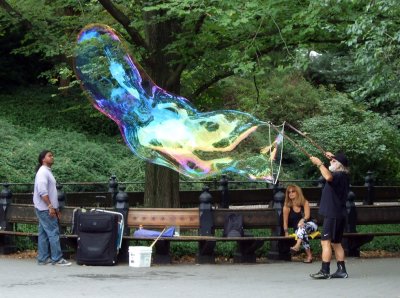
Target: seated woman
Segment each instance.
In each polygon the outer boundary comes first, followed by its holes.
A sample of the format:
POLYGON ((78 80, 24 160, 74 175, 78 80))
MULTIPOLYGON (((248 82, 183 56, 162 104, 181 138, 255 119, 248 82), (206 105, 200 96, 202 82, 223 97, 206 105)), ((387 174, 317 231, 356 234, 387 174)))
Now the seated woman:
POLYGON ((302 244, 303 247, 307 255, 306 259, 302 262, 307 263, 312 263, 312 255, 309 242, 308 235, 311 233, 316 231, 318 227, 310 218, 310 209, 309 202, 305 199, 300 187, 296 185, 287 185, 285 200, 283 210, 283 224, 285 236, 288 236, 288 227, 293 228, 296 234, 298 239, 295 245, 290 248, 292 253, 298 253, 302 244))

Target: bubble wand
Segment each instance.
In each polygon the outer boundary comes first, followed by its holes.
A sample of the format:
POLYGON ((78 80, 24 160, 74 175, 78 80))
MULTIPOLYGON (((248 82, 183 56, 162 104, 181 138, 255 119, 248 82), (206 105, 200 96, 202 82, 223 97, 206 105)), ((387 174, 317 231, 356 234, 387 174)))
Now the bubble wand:
POLYGON ((279 129, 270 122, 269 121, 269 125, 279 133, 281 134, 288 140, 298 149, 304 153, 304 154, 310 158, 312 155, 307 152, 304 148, 299 145, 292 139, 285 134, 284 131, 279 131, 279 129))

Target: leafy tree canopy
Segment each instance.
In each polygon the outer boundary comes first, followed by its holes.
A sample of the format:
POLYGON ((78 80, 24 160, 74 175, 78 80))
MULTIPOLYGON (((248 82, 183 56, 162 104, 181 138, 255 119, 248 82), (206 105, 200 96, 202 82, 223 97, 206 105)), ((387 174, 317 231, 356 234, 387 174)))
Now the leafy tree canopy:
POLYGON ((56 66, 44 74, 53 82, 72 76, 71 63, 76 35, 83 26, 90 23, 98 22, 109 24, 125 37, 136 59, 140 61, 147 70, 155 66, 155 55, 167 55, 170 66, 174 71, 168 84, 172 84, 174 79, 180 79, 183 73, 188 73, 182 78, 189 78, 184 93, 194 99, 217 81, 234 74, 264 73, 269 68, 284 64, 295 57, 294 50, 300 47, 336 48, 345 35, 344 29, 353 15, 349 16, 348 12, 361 6, 353 4, 332 6, 332 1, 294 1, 289 4, 278 0, 262 1, 186 1, 178 0, 137 2, 127 1, 69 1, 1 0, 2 11, 1 22, 4 28, 11 28, 17 23, 24 33, 20 46, 15 48, 12 52, 27 55, 40 54, 42 59, 50 61, 56 66), (177 24, 174 28, 172 41, 160 52, 150 49, 145 24, 173 21, 177 24), (147 13, 152 13, 149 18, 142 17, 147 13))
POLYGON ((398 1, 394 0, 376 0, 371 2, 363 8, 363 14, 358 15, 354 23, 346 29, 349 37, 346 43, 352 50, 356 65, 362 69, 363 75, 360 84, 353 94, 356 99, 367 102, 372 109, 392 117, 395 124, 400 128, 400 99, 400 32, 400 7, 398 1))
MULTIPOLYGON (((389 123, 399 126, 399 76, 400 8, 396 0, 360 0, 340 1, 334 0, 266 1, 256 0, 244 1, 236 0, 206 1, 184 0, 157 0, 145 1, 109 0, 87 1, 63 0, 46 1, 28 0, 0 0, 0 53, 27 56, 35 66, 42 65, 42 76, 54 83, 64 86, 76 84, 72 69, 72 63, 76 36, 80 29, 90 23, 104 23, 114 28, 123 36, 130 51, 150 74, 157 76, 157 83, 166 89, 178 92, 201 105, 203 109, 241 107, 264 119, 289 120, 309 131, 329 148, 344 147, 360 167, 372 165, 367 160, 382 164, 382 175, 395 175, 393 167, 385 168, 388 164, 399 165, 393 150, 398 144, 398 132, 389 123), (329 85, 349 94, 344 95, 322 91, 306 84, 301 74, 307 70, 307 78, 318 84, 329 85), (238 92, 242 96, 239 100, 234 85, 239 83, 252 88, 252 93, 238 92), (323 55, 310 64, 309 51, 314 50, 323 55), (367 109, 389 116, 388 121, 365 109, 362 103, 367 103, 367 109), (259 103, 255 106, 255 81, 259 86, 259 103), (14 40, 13 46, 8 48, 4 45, 10 38, 14 40), (216 102, 215 97, 236 99, 216 102), (280 87, 274 90, 267 88, 268 84, 280 87), (277 76, 279 72, 286 72, 285 76, 277 76), (354 98, 360 105, 351 103, 354 98)), ((0 76, 5 78, 8 72, 1 67, 0 76)), ((30 69, 19 61, 29 74, 30 69)), ((0 59, 1 66, 6 64, 0 59)))

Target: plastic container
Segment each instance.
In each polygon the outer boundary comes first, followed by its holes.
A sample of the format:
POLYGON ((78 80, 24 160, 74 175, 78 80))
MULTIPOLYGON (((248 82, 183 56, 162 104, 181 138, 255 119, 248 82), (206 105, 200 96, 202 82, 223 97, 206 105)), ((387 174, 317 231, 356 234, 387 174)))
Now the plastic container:
POLYGON ((152 249, 151 247, 143 246, 129 246, 129 266, 132 267, 150 267, 151 263, 152 249))

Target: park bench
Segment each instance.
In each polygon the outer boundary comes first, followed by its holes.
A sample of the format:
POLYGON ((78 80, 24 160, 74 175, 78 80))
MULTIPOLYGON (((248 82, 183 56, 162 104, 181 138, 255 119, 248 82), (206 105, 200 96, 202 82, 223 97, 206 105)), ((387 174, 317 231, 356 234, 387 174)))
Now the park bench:
MULTIPOLYGON (((191 233, 175 237, 161 237, 157 242, 155 246, 154 263, 171 263, 171 257, 169 252, 171 241, 184 241, 197 242, 199 246, 199 251, 197 257, 199 263, 213 263, 215 258, 214 253, 215 245, 217 241, 236 241, 240 243, 237 260, 243 262, 255 262, 255 250, 262 246, 264 240, 284 239, 286 237, 256 237, 252 236, 242 237, 218 237, 214 236, 214 229, 223 229, 225 217, 232 213, 238 214, 238 210, 222 209, 210 210, 215 224, 211 226, 208 222, 209 230, 204 232, 204 226, 202 227, 200 223, 200 208, 129 208, 128 214, 126 220, 126 226, 132 231, 142 226, 147 229, 161 230, 167 226, 179 226, 182 231, 188 230, 191 233)), ((239 213, 243 216, 244 227, 249 229, 258 228, 273 228, 276 224, 278 220, 278 216, 273 210, 263 209, 257 209, 255 210, 243 210, 239 213)), ((7 207, 6 221, 8 226, 15 224, 37 224, 37 219, 35 214, 33 205, 25 204, 12 204, 7 207)), ((61 233, 61 241, 69 247, 73 247, 78 235, 70 234, 74 207, 65 207, 60 218, 60 225, 65 233, 61 233)), ((37 238, 37 233, 16 231, 12 230, 0 230, 0 235, 17 236, 27 236, 33 238, 37 238)), ((135 237, 130 233, 123 237, 125 244, 123 249, 127 250, 127 244, 131 241, 143 241, 152 242, 155 237, 145 238, 135 237)))
MULTIPOLYGON (((234 257, 234 262, 256 262, 256 250, 262 246, 265 241, 271 241, 271 247, 267 257, 274 259, 290 260, 289 248, 294 238, 282 236, 282 226, 280 218, 280 206, 276 205, 272 208, 215 209, 203 202, 199 208, 130 208, 124 211, 126 215, 126 225, 131 231, 124 236, 123 255, 127 252, 128 247, 132 242, 136 243, 140 241, 153 242, 154 238, 133 237, 132 231, 141 225, 147 229, 155 229, 160 230, 167 226, 179 226, 181 231, 188 230, 189 232, 177 237, 162 237, 156 242, 153 263, 171 263, 170 248, 170 243, 177 241, 198 242, 197 263, 215 263, 214 250, 217 242, 226 241, 232 241, 237 242, 237 250, 234 257), (223 229, 226 216, 233 213, 243 215, 243 225, 245 230, 260 229, 271 229, 271 236, 253 236, 248 234, 243 237, 229 237, 215 236, 215 230, 223 229)), ((370 241, 376 236, 400 236, 400 231, 368 233, 357 233, 355 225, 390 224, 400 222, 400 205, 363 205, 349 211, 356 212, 356 222, 350 222, 344 236, 345 246, 349 255, 357 255, 357 250, 361 245, 370 241)), ((8 226, 7 230, 0 230, 0 242, 3 252, 7 252, 7 247, 11 247, 11 243, 7 243, 7 237, 22 236, 37 237, 37 233, 15 231, 11 227, 15 224, 38 224, 33 206, 28 204, 10 204, 7 209, 4 226, 8 226)), ((64 246, 74 249, 77 236, 71 233, 72 218, 74 207, 65 207, 59 224, 62 228, 61 240, 64 246)), ((318 207, 311 207, 312 218, 317 218, 318 207)))
MULTIPOLYGON (((127 230, 124 236, 124 247, 123 251, 127 251, 128 246, 139 241, 153 242, 154 238, 144 239, 132 236, 132 232, 141 225, 148 229, 162 229, 166 226, 179 226, 182 231, 189 230, 178 237, 159 238, 155 246, 154 263, 171 263, 170 243, 177 241, 189 241, 198 243, 197 262, 202 263, 211 263, 215 261, 214 250, 217 242, 228 241, 237 242, 237 251, 234 257, 234 262, 255 262, 257 249, 266 241, 271 242, 267 258, 287 260, 291 259, 289 248, 294 239, 282 236, 283 232, 281 216, 284 197, 284 189, 278 185, 273 189, 251 189, 229 190, 229 199, 227 180, 223 179, 221 185, 222 192, 204 190, 199 197, 199 192, 192 191, 180 193, 181 204, 187 206, 199 206, 195 208, 128 208, 142 204, 143 193, 125 193, 123 187, 117 188, 116 183, 110 184, 113 196, 108 193, 68 193, 68 206, 64 207, 61 221, 61 241, 68 247, 74 248, 77 236, 71 232, 72 214, 76 206, 91 206, 87 209, 100 205, 103 209, 115 203, 116 210, 122 212, 126 219, 127 230), (244 230, 263 229, 271 229, 271 236, 253 236, 248 233, 243 237, 222 237, 220 232, 215 232, 224 228, 225 218, 232 213, 243 215, 244 230), (224 200, 227 205, 242 205, 232 208, 219 208, 224 200)), ((357 225, 400 224, 400 186, 374 186, 368 173, 365 186, 352 186, 347 205, 348 221, 344 237, 344 246, 348 256, 359 256, 359 247, 370 241, 376 236, 400 236, 400 231, 365 233, 357 233, 357 225)), ((31 201, 31 194, 12 195, 8 184, 4 184, 0 200, 0 252, 7 253, 15 248, 8 237, 21 236, 37 237, 36 233, 15 231, 13 225, 22 223, 38 224, 32 205, 26 203, 31 201)), ((312 205, 311 210, 312 217, 318 219, 317 209, 321 191, 320 187, 304 187, 303 192, 312 205)), ((59 186, 59 203, 64 206, 66 197, 59 186)))

